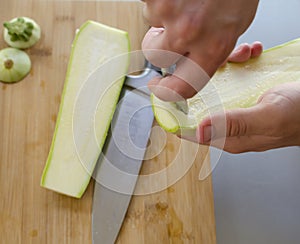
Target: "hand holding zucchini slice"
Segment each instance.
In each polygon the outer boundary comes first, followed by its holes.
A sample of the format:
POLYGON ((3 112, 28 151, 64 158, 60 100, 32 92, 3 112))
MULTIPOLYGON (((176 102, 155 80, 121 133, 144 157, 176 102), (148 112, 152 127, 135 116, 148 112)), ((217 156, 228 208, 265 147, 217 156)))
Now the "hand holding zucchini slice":
POLYGON ((260 57, 250 60, 244 63, 229 63, 224 67, 220 68, 207 85, 197 94, 192 98, 187 100, 189 108, 188 115, 177 109, 174 103, 166 102, 160 100, 152 94, 152 103, 155 116, 158 122, 166 131, 185 136, 194 136, 198 126, 203 120, 212 114, 238 108, 248 108, 255 105, 260 96, 273 87, 282 83, 295 82, 300 82, 300 38, 265 51, 260 57))

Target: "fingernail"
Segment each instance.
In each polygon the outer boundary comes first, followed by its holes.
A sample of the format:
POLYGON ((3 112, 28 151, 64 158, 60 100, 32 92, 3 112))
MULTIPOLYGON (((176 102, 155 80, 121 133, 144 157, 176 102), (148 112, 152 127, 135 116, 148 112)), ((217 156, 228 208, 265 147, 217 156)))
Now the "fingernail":
POLYGON ((164 32, 164 28, 158 28, 154 30, 153 33, 155 35, 159 35, 164 32))
POLYGON ((204 144, 202 143, 207 143, 211 141, 213 133, 213 131, 212 133, 213 127, 210 125, 206 126, 203 126, 205 127, 199 126, 197 129, 196 135, 198 142, 204 144))
POLYGON ((212 135, 212 126, 206 126, 205 128, 204 126, 203 133, 203 142, 205 143, 211 141, 212 135))

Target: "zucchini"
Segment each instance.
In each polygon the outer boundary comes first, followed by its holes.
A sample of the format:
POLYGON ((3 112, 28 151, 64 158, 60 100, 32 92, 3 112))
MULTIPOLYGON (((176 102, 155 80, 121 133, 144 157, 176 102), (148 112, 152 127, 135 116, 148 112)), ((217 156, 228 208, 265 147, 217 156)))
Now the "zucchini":
POLYGON ((41 37, 41 29, 39 25, 32 19, 27 17, 19 17, 11 20, 7 22, 4 22, 3 27, 4 25, 4 34, 3 34, 5 42, 10 46, 14 48, 23 49, 25 49, 31 47, 37 43, 41 37))
POLYGON ((31 66, 31 61, 29 57, 26 52, 23 51, 15 48, 7 48, 0 50, 0 81, 7 83, 10 83, 17 82, 23 79, 30 72, 31 66))
POLYGON ((188 108, 188 113, 186 114, 178 108, 175 103, 162 101, 153 94, 151 96, 152 105, 155 117, 160 126, 167 131, 176 134, 186 136, 195 135, 195 131, 197 127, 203 119, 214 113, 237 108, 246 108, 255 105, 259 97, 269 89, 279 84, 289 82, 300 82, 300 38, 299 38, 264 51, 260 57, 248 61, 244 63, 229 63, 219 69, 204 88, 193 97, 187 100, 188 108))
POLYGON ((96 22, 91 21, 87 21, 78 30, 74 39, 63 91, 57 120, 54 134, 49 154, 41 179, 41 186, 63 194, 78 198, 82 196, 90 180, 94 168, 103 146, 118 99, 122 88, 129 64, 129 52, 130 46, 127 32, 112 28, 96 22))

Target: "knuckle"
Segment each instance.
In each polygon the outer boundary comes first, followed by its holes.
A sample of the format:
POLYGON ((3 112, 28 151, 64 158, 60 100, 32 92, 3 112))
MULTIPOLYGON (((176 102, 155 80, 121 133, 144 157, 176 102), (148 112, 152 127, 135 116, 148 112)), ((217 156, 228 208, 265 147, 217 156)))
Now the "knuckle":
POLYGON ((227 118, 227 133, 226 133, 228 137, 241 136, 246 135, 248 130, 248 127, 246 121, 240 118, 239 119, 233 118, 229 115, 227 118))
POLYGON ((174 50, 176 52, 182 53, 185 49, 187 45, 186 40, 179 35, 175 38, 173 38, 169 39, 168 44, 171 50, 174 50))
POLYGON ((182 98, 186 99, 191 97, 196 94, 196 90, 192 87, 189 84, 189 83, 176 77, 172 76, 174 79, 174 83, 173 81, 174 86, 172 88, 175 93, 180 96, 181 100, 182 98))
POLYGON ((186 50, 189 43, 189 32, 187 28, 183 27, 182 26, 182 24, 179 26, 175 24, 176 25, 167 25, 166 28, 167 33, 168 37, 168 44, 171 50, 173 50, 181 53, 182 52, 186 50), (185 29, 183 31, 182 27, 183 28, 185 29))
POLYGON ((192 21, 189 16, 181 16, 180 18, 176 18, 173 23, 169 26, 171 33, 169 33, 171 37, 169 40, 169 44, 176 50, 186 50, 188 46, 192 43, 196 41, 198 42, 198 37, 200 33, 201 28, 192 24, 192 21))

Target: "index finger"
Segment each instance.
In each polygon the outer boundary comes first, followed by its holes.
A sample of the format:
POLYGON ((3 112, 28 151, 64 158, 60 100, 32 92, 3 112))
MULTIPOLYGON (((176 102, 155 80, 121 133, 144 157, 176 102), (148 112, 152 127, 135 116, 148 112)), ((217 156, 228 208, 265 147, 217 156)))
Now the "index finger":
POLYGON ((184 56, 182 56, 176 64, 176 68, 173 74, 162 78, 157 77, 150 81, 148 85, 150 90, 159 98, 166 101, 178 101, 189 98, 193 96, 205 86, 210 79, 209 75, 199 65, 189 58, 184 56))

